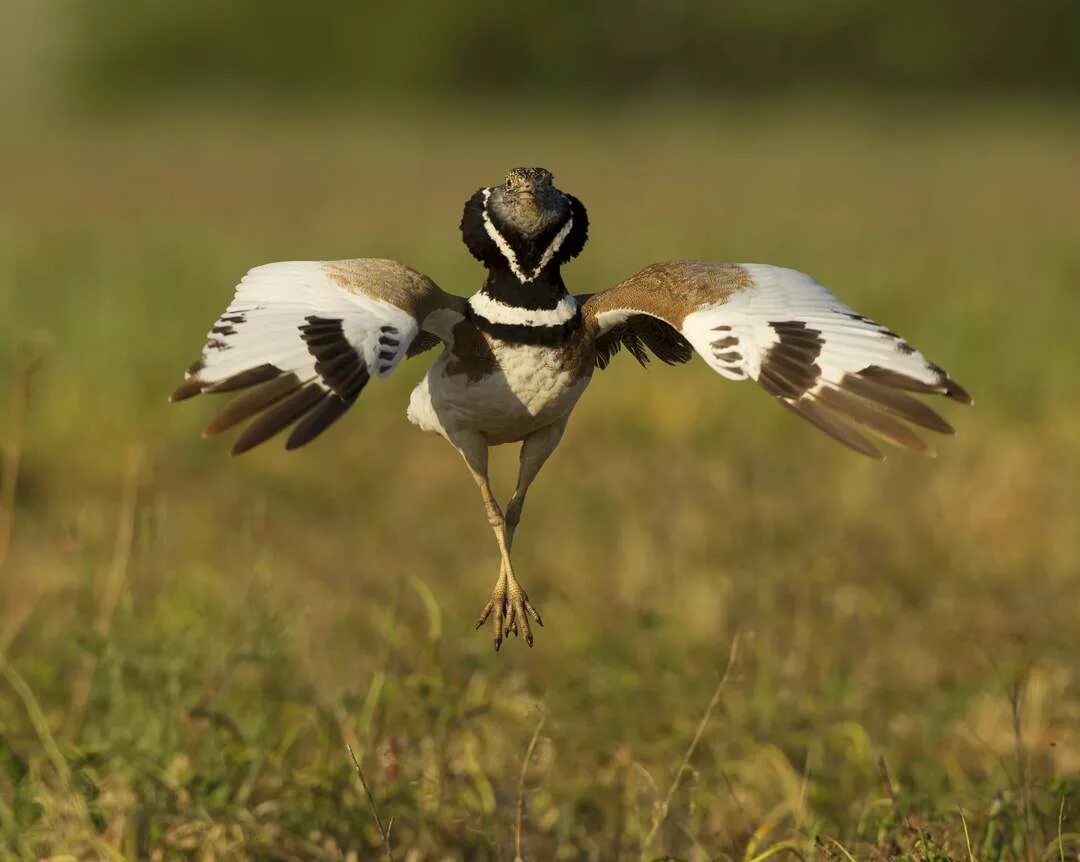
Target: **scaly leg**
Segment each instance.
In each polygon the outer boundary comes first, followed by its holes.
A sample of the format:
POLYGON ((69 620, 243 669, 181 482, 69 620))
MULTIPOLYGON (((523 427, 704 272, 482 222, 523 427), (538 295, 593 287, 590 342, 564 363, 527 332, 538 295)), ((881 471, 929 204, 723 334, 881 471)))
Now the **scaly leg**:
MULTIPOLYGON (((537 431, 525 438, 521 446, 519 472, 515 491, 507 506, 505 515, 506 527, 505 532, 507 549, 511 549, 516 529, 520 521, 522 509, 527 491, 543 465, 558 445, 565 429, 565 421, 537 431)), ((518 620, 517 615, 512 608, 508 615, 506 626, 507 633, 518 634, 518 620)), ((534 612, 536 621, 542 626, 542 619, 534 612)), ((527 618, 523 625, 528 628, 527 618)))
POLYGON ((505 516, 507 549, 511 548, 515 531, 519 523, 526 494, 541 468, 558 445, 564 432, 566 426, 564 422, 541 429, 526 437, 522 444, 519 461, 519 472, 515 492, 508 503, 505 516))
POLYGON ((495 649, 499 649, 505 635, 509 630, 508 620, 513 620, 515 624, 520 620, 525 640, 531 647, 533 638, 529 618, 530 613, 541 626, 539 615, 529 601, 527 594, 515 577, 509 555, 509 548, 506 538, 506 520, 491 490, 488 475, 488 443, 479 433, 457 433, 451 441, 459 450, 480 490, 488 520, 492 527, 501 556, 500 574, 488 603, 477 622, 478 629, 494 611, 495 639, 495 649))

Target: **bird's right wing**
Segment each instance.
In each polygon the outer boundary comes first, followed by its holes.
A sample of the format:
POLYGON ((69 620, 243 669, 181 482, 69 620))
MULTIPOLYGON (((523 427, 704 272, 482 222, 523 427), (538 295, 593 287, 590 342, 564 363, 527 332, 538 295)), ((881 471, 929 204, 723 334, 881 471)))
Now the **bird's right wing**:
POLYGON ((238 284, 232 302, 212 327, 200 359, 192 365, 170 399, 177 402, 198 394, 248 390, 225 406, 205 430, 207 435, 219 433, 255 416, 232 448, 235 455, 247 450, 297 422, 285 445, 290 450, 311 441, 349 408, 372 377, 387 377, 402 359, 450 339, 450 331, 464 316, 465 300, 444 292, 427 277, 393 260, 355 259, 329 262, 305 261, 273 263, 251 269, 238 284))

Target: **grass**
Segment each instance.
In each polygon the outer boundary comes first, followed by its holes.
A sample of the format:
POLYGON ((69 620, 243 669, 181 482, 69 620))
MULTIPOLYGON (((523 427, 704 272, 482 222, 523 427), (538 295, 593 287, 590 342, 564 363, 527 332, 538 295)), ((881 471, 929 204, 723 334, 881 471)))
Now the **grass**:
MULTIPOLYGON (((529 859, 1076 859, 1080 846, 1080 420, 1076 321, 1080 315, 1080 121, 1070 106, 902 106, 845 110, 825 105, 643 107, 630 115, 526 115, 491 104, 390 116, 371 106, 354 115, 188 114, 27 123, 0 144, 0 415, 7 423, 0 501, 0 657, 0 844, 12 858, 372 859, 529 859), (515 548, 520 574, 547 622, 531 652, 514 640, 498 656, 471 625, 497 573, 497 557, 473 484, 446 443, 407 425, 402 413, 425 360, 371 386, 356 409, 309 450, 287 456, 275 445, 232 461, 225 442, 198 439, 213 405, 164 403, 240 273, 260 261, 366 255, 399 257, 463 294, 480 281, 454 230, 465 196, 518 163, 543 163, 591 208, 592 242, 566 275, 577 292, 596 290, 655 260, 684 256, 767 261, 802 268, 921 347, 975 394, 975 409, 944 408, 959 430, 932 462, 896 454, 880 465, 856 458, 778 409, 754 387, 723 382, 702 365, 641 371, 625 356, 597 378, 531 496, 515 548)), ((494 460, 505 496, 516 453, 506 446, 494 460)))

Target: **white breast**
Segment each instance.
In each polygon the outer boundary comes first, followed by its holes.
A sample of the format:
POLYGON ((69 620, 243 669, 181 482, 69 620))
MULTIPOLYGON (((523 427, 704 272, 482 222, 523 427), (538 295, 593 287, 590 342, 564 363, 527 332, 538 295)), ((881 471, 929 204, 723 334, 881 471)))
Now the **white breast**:
POLYGON ((588 384, 591 375, 581 375, 573 363, 566 362, 566 348, 512 344, 491 338, 490 343, 495 359, 495 369, 477 378, 455 371, 453 357, 447 351, 434 365, 412 394, 408 414, 410 420, 424 429, 448 436, 456 430, 478 430, 493 444, 516 441, 536 430, 564 419, 588 384))

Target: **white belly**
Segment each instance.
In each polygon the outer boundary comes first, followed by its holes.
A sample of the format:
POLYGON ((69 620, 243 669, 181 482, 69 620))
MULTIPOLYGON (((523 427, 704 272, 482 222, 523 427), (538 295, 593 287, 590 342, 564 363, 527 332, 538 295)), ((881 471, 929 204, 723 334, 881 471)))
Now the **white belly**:
POLYGON ((566 362, 564 349, 541 346, 513 344, 492 340, 491 346, 495 361, 495 368, 482 376, 471 376, 457 368, 449 350, 443 354, 412 393, 407 417, 423 429, 449 436, 459 430, 478 430, 492 445, 520 440, 534 431, 563 420, 569 413, 589 382, 592 373, 582 374, 575 364, 566 362))

